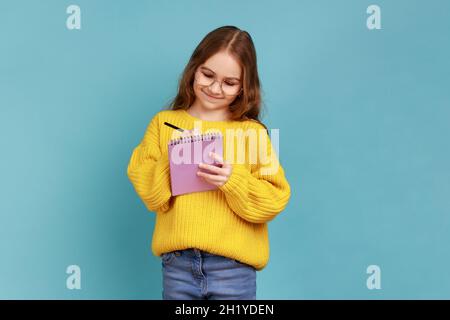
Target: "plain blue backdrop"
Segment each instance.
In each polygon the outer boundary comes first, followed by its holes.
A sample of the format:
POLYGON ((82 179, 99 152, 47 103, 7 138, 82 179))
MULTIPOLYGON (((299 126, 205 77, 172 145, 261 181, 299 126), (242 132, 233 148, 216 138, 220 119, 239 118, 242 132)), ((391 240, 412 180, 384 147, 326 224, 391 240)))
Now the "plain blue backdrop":
POLYGON ((126 169, 133 148, 139 143, 151 118, 174 96, 181 73, 195 47, 208 32, 222 25, 235 25, 251 33, 255 44, 265 104, 262 121, 270 128, 280 128, 280 158, 293 192, 288 208, 269 224, 271 257, 268 266, 257 274, 257 299, 382 299, 450 298, 450 215, 449 125, 450 115, 450 44, 450 6, 448 1, 259 1, 192 1, 17 1, 0 1, 0 195, 0 299, 161 299, 162 281, 160 258, 151 255, 150 246, 155 215, 147 210, 127 178, 126 169), (77 264, 81 269, 81 290, 66 289, 66 267, 77 264), (73 3, 81 7, 81 30, 66 29, 67 7, 73 3), (368 30, 366 8, 373 3, 381 7, 381 30, 368 30), (369 290, 366 285, 368 265, 381 267, 381 290, 369 290))

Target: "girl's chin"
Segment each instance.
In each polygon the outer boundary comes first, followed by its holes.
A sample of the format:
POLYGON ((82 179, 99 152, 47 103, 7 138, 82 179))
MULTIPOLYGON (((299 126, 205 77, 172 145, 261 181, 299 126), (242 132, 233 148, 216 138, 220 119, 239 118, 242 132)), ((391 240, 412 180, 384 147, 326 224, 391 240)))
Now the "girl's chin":
POLYGON ((213 101, 205 99, 200 99, 200 100, 204 107, 211 110, 220 108, 222 106, 223 102, 221 101, 213 101))
POLYGON ((218 101, 213 101, 205 99, 201 99, 201 102, 205 105, 212 105, 216 106, 218 103, 218 101))
POLYGON ((219 103, 214 103, 210 101, 201 101, 202 104, 205 111, 207 110, 210 111, 217 110, 222 108, 222 105, 217 104, 219 103))

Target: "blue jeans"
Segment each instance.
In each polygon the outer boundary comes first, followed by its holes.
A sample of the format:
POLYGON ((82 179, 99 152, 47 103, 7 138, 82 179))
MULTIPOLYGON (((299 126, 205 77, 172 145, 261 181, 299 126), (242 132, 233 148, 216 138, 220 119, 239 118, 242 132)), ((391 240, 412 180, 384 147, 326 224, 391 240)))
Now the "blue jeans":
POLYGON ((233 299, 256 300, 256 269, 252 266, 233 259, 213 254, 194 248, 184 250, 174 251, 162 254, 161 258, 162 262, 163 284, 162 298, 165 300, 224 300, 233 299))

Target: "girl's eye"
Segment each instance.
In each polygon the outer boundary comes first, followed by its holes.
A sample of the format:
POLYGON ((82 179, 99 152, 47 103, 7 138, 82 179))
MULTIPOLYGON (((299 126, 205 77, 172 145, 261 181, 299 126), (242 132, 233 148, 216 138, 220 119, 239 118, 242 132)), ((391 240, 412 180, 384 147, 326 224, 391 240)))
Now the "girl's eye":
POLYGON ((207 78, 211 78, 214 77, 210 74, 204 73, 203 71, 203 75, 207 77, 207 78))
POLYGON ((229 86, 233 86, 238 85, 236 83, 224 82, 225 84, 229 86))

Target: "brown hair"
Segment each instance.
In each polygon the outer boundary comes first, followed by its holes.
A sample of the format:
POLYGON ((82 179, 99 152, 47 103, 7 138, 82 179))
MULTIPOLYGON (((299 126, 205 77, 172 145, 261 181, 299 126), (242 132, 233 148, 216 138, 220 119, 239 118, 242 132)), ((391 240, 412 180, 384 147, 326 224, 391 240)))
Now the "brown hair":
POLYGON ((260 120, 261 96, 260 83, 257 68, 257 64, 256 51, 251 37, 249 33, 234 26, 222 26, 208 33, 199 44, 194 51, 180 78, 177 95, 170 103, 169 110, 187 109, 191 106, 195 99, 195 95, 193 85, 195 74, 198 67, 213 55, 223 50, 232 55, 239 63, 243 71, 243 80, 242 82, 243 90, 229 106, 231 113, 231 120, 243 121, 246 120, 255 120, 267 128, 260 120))

